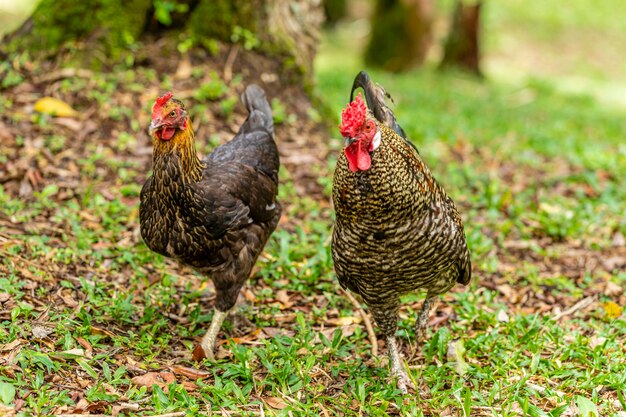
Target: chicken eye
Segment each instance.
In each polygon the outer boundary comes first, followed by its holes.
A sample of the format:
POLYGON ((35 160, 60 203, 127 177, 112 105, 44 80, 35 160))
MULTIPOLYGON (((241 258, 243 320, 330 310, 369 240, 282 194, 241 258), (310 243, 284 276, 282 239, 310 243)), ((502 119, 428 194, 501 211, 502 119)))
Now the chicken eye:
POLYGON ((372 130, 372 125, 369 123, 367 123, 365 127, 365 129, 368 133, 369 132, 372 130))
POLYGON ((174 110, 170 113, 170 117, 172 117, 172 118, 176 116, 176 111, 174 110))

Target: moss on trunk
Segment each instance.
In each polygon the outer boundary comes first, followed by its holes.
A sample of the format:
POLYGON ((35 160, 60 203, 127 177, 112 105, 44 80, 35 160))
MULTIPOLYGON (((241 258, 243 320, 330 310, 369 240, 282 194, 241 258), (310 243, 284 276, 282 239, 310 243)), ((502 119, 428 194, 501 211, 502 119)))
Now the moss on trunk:
POLYGON ((84 0, 79 2, 72 0, 42 0, 32 15, 19 29, 9 36, 5 45, 8 52, 14 52, 27 50, 35 56, 55 57, 62 48, 66 47, 78 52, 72 59, 92 61, 113 60, 119 59, 128 46, 138 39, 144 27, 148 10, 152 4, 152 0, 84 0))
POLYGON ((30 18, 21 27, 6 38, 0 51, 11 53, 28 51, 33 58, 55 58, 61 63, 76 66, 99 67, 104 65, 112 66, 127 56, 134 56, 135 46, 143 39, 168 38, 175 44, 185 39, 195 46, 206 46, 208 40, 217 40, 229 43, 239 42, 247 49, 256 48, 281 61, 285 67, 301 74, 302 81, 308 86, 312 84, 312 64, 317 45, 317 31, 323 20, 322 3, 318 0, 308 0, 295 3, 282 0, 170 0, 166 3, 172 18, 164 24, 162 18, 158 21, 154 6, 164 7, 164 2, 157 0, 42 0, 30 18))
POLYGON ((189 30, 192 35, 197 38, 212 38, 227 42, 231 42, 234 28, 237 27, 248 30, 253 33, 256 32, 257 25, 261 17, 262 4, 258 1, 250 0, 200 0, 200 2, 194 10, 189 20, 188 25, 189 30))

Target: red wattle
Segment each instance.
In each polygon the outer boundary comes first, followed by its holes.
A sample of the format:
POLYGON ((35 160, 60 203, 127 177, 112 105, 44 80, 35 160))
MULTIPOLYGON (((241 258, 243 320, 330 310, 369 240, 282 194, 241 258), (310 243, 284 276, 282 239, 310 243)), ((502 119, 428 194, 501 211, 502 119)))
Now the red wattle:
POLYGON ((175 128, 168 128, 166 127, 161 130, 161 139, 164 140, 170 140, 173 136, 176 130, 175 128))
POLYGON ((358 141, 357 156, 357 165, 359 169, 364 171, 369 169, 371 165, 371 158, 367 149, 370 146, 364 147, 361 140, 358 141))
POLYGON ((344 154, 345 154, 348 161, 350 171, 352 172, 356 172, 358 170, 357 165, 356 148, 355 144, 351 144, 351 145, 345 148, 344 150, 344 154))
POLYGON ((346 156, 351 172, 355 172, 359 170, 368 170, 371 166, 371 158, 367 150, 367 146, 363 146, 362 141, 358 139, 358 141, 350 145, 344 149, 344 153, 346 156))

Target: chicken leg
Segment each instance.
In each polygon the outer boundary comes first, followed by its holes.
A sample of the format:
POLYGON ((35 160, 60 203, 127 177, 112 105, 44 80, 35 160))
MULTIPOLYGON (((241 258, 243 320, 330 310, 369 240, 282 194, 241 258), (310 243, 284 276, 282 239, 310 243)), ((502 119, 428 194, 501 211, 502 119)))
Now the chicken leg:
POLYGON ((391 367, 392 375, 397 378, 398 387, 404 394, 408 394, 408 388, 415 389, 415 386, 409 377, 405 367, 402 361, 399 353, 395 336, 387 336, 386 340, 388 347, 388 351, 391 367))
POLYGON ((426 332, 428 327, 429 321, 429 314, 430 310, 436 302, 436 296, 432 296, 428 293, 425 300, 424 300, 422 308, 417 319, 415 330, 416 340, 419 344, 421 342, 423 343, 426 339, 426 332))
POLYGON ((214 360, 214 348, 216 339, 219 332, 224 321, 229 314, 232 310, 232 308, 226 311, 221 311, 217 309, 214 310, 214 314, 209 328, 205 335, 203 337, 200 345, 204 352, 206 357, 211 360, 214 360))
POLYGON ((399 298, 392 300, 387 300, 389 304, 383 305, 370 305, 371 310, 375 320, 386 340, 392 375, 397 378, 398 388, 405 394, 409 393, 407 388, 415 389, 414 385, 410 379, 406 369, 402 361, 399 351, 395 334, 397 329, 397 325, 399 304, 399 298))

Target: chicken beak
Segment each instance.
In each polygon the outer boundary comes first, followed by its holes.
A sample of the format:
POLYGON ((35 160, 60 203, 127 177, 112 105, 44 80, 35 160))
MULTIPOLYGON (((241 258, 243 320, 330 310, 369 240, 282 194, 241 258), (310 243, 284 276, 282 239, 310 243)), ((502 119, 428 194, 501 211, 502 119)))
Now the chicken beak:
POLYGON ((150 136, 153 136, 154 134, 163 124, 161 119, 153 119, 150 124, 149 127, 149 132, 150 136))
POLYGON ((353 143, 358 139, 358 135, 357 137, 352 137, 354 138, 348 137, 344 137, 344 147, 348 147, 349 146, 353 143))

